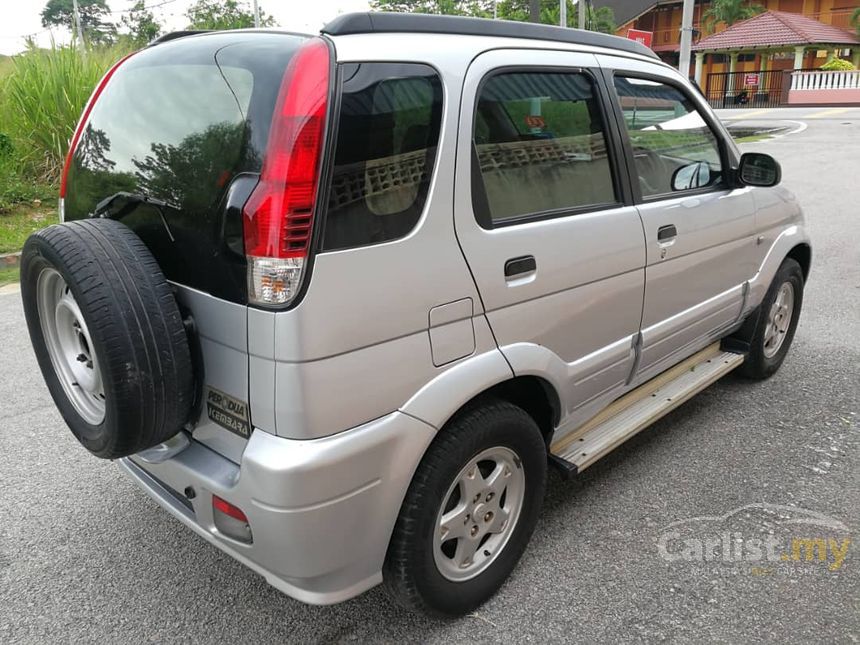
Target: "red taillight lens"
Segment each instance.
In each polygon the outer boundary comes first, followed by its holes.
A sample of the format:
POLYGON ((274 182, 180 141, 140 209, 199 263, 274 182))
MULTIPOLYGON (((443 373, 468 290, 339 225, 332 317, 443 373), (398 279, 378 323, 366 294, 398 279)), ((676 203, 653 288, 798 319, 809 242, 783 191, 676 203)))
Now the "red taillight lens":
POLYGON ((60 189, 59 195, 61 199, 65 198, 68 174, 71 164, 72 157, 81 137, 91 112, 99 96, 102 92, 113 75, 120 66, 133 55, 134 52, 125 56, 112 66, 99 82, 87 103, 77 125, 68 149, 61 178, 60 189))
POLYGON ((244 209, 245 250, 248 256, 272 258, 302 258, 307 255, 318 188, 329 91, 330 57, 328 45, 321 38, 314 38, 302 46, 289 63, 283 79, 272 123, 260 181, 244 209))
POLYGON ((248 522, 247 518, 243 511, 236 506, 217 496, 213 495, 212 498, 214 509, 238 521, 246 523, 248 522))

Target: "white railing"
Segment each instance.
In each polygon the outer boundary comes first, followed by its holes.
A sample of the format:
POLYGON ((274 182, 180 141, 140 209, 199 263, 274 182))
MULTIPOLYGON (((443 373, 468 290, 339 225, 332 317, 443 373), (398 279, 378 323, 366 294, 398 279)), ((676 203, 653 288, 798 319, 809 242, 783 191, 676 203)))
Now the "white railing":
POLYGON ((850 71, 796 71, 792 72, 791 90, 827 90, 850 89, 860 89, 860 69, 850 71))

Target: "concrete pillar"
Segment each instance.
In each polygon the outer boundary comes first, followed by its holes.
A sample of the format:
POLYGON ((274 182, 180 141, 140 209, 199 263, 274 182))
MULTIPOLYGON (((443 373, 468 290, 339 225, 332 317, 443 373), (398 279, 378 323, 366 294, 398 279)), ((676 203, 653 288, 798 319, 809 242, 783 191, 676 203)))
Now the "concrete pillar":
POLYGON ((704 64, 704 59, 706 54, 703 52, 696 52, 695 57, 695 69, 694 78, 697 84, 701 87, 702 85, 702 80, 704 64))
POLYGON ((852 55, 852 62, 855 68, 860 69, 860 48, 852 50, 853 57, 852 55))
MULTIPOLYGON (((738 52, 731 52, 729 59, 729 74, 736 72, 739 54, 738 52)), ((729 80, 727 88, 726 88, 728 93, 733 95, 735 90, 736 84, 735 76, 731 74, 728 78, 729 80)))
POLYGON ((766 72, 768 67, 768 63, 770 58, 770 54, 762 52, 760 56, 760 72, 766 72))
POLYGON ((804 58, 805 48, 802 46, 796 46, 795 49, 795 54, 794 65, 793 69, 797 70, 803 68, 804 62, 804 58))

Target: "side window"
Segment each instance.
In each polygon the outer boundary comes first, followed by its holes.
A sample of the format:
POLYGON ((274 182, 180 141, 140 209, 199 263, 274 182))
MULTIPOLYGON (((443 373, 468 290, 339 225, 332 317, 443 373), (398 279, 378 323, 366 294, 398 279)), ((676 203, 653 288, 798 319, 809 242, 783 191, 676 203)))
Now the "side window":
POLYGON ((591 78, 582 73, 546 72, 512 72, 493 75, 483 85, 478 97, 473 135, 473 205, 478 222, 485 227, 518 217, 555 211, 568 211, 583 207, 598 207, 617 203, 601 110, 591 78))
POLYGON ((643 198, 722 184, 723 176, 719 145, 716 137, 703 118, 691 98, 674 86, 654 81, 628 77, 616 77, 615 85, 633 150, 637 175, 643 198))
POLYGON ((403 237, 415 227, 424 208, 438 145, 442 108, 441 82, 432 67, 415 64, 363 63, 344 65, 333 169, 323 236, 323 250, 332 250, 379 243, 403 237))

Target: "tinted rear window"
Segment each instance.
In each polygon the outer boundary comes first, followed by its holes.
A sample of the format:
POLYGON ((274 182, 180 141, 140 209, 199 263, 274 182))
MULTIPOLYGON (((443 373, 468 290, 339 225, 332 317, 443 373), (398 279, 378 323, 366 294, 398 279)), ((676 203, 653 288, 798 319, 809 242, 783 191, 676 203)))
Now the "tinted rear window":
POLYGON ((304 39, 293 35, 257 34, 219 34, 181 39, 138 52, 119 68, 93 109, 70 168, 65 208, 67 220, 87 217, 101 201, 121 191, 151 197, 167 204, 161 211, 145 205, 130 209, 120 217, 145 240, 169 278, 232 300, 244 300, 245 279, 240 213, 224 213, 223 203, 228 190, 239 174, 260 172, 273 110, 286 65, 304 39))
POLYGON ((425 204, 438 144, 442 107, 442 87, 436 71, 426 65, 386 63, 345 64, 341 68, 342 85, 335 154, 323 240, 323 250, 332 250, 384 242, 404 236, 411 231, 419 220, 425 204))

